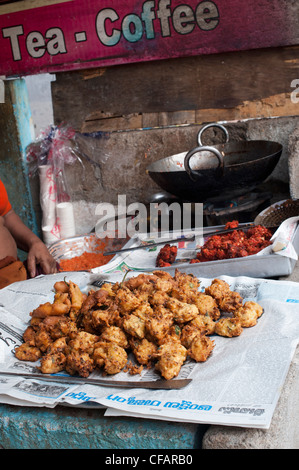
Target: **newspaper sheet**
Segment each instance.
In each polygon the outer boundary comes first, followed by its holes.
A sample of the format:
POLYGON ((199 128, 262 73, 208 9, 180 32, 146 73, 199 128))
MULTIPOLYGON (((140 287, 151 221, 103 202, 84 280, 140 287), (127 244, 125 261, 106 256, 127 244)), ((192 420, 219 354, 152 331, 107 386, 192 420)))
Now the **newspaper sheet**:
MULTIPOLYGON (((239 337, 227 338, 214 335, 215 346, 212 354, 205 363, 196 363, 189 358, 182 368, 178 378, 192 378, 192 382, 187 386, 179 390, 152 390, 144 388, 124 388, 89 385, 83 383, 79 385, 62 382, 45 381, 21 377, 28 372, 37 372, 38 363, 23 362, 16 360, 13 349, 22 343, 22 334, 28 325, 30 318, 29 313, 40 304, 54 299, 53 285, 57 281, 66 278, 78 284, 82 291, 87 291, 99 274, 72 272, 39 277, 34 279, 13 284, 0 291, 0 402, 25 406, 35 406, 54 407, 59 404, 94 408, 103 407, 108 408, 106 414, 135 416, 146 418, 198 423, 217 424, 259 428, 269 428, 273 414, 299 338, 299 284, 293 282, 265 280, 255 278, 219 276, 230 284, 231 288, 240 293, 245 300, 255 300, 263 306, 264 312, 254 328, 245 328, 239 337), (16 372, 14 376, 5 375, 5 372, 16 372)), ((155 380, 161 377, 154 369, 144 369, 140 375, 131 376, 124 371, 108 379, 130 381, 155 380)), ((201 278, 201 290, 211 283, 211 279, 201 278)), ((117 273, 110 275, 116 280, 121 280, 124 274, 117 273)), ((103 378, 100 371, 91 374, 103 378)), ((61 373, 54 376, 68 375, 61 373)), ((137 273, 129 273, 129 277, 137 273)))

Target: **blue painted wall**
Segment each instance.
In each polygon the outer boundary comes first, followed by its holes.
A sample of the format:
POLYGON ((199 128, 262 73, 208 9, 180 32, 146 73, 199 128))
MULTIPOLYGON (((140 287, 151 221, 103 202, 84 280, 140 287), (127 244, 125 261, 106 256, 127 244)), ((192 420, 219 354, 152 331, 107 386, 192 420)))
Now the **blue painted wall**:
MULTIPOLYGON (((5 185, 12 205, 15 211, 27 226, 37 234, 38 230, 31 195, 29 178, 26 163, 26 146, 34 140, 34 130, 31 115, 26 84, 24 79, 5 80, 5 102, 0 104, 0 177, 5 185)), ((20 256, 22 259, 22 252, 20 256)))

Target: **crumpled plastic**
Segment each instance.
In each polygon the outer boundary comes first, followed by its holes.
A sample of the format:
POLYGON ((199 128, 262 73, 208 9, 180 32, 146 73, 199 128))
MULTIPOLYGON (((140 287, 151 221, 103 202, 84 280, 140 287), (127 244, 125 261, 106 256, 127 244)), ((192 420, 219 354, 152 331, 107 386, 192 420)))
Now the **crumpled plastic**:
POLYGON ((62 124, 58 126, 50 126, 40 134, 36 141, 31 144, 27 147, 26 154, 27 162, 29 170, 29 176, 33 176, 39 173, 40 187, 40 203, 43 215, 42 220, 42 230, 44 242, 49 245, 58 240, 71 237, 75 235, 76 231, 73 208, 70 193, 68 189, 65 174, 65 165, 72 165, 78 160, 84 169, 81 152, 76 141, 76 133, 71 126, 62 124))

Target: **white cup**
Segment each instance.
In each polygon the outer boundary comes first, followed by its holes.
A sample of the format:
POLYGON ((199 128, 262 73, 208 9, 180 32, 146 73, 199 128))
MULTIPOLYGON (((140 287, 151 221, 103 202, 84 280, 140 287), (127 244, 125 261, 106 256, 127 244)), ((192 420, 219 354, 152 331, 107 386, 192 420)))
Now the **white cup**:
POLYGON ((75 236, 76 232, 74 215, 73 206, 71 202, 62 202, 57 204, 56 208, 58 225, 60 230, 60 236, 62 239, 71 237, 75 236))
POLYGON ((49 225, 47 226, 43 226, 42 228, 43 240, 46 245, 49 245, 59 240, 60 239, 59 232, 55 226, 53 225, 49 225))

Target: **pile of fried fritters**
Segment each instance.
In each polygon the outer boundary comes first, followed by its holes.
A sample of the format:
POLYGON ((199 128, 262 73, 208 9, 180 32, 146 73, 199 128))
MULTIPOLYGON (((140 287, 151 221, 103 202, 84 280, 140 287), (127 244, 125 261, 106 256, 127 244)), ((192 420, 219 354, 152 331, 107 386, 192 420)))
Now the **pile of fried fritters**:
POLYGON ((104 374, 115 374, 123 370, 136 374, 144 367, 154 366, 167 381, 177 376, 188 356, 197 362, 205 362, 212 352, 215 345, 210 335, 216 334, 229 337, 239 336, 244 328, 254 326, 264 310, 258 303, 251 301, 244 302, 239 293, 231 290, 228 283, 219 279, 212 280, 210 286, 200 290, 200 281, 194 276, 176 271, 174 277, 164 271, 157 270, 150 274, 141 274, 116 284, 106 283, 98 290, 92 290, 87 294, 82 293, 78 286, 71 281, 59 281, 54 284, 55 295, 53 303, 48 302, 41 305, 30 313, 31 317, 30 323, 23 335, 24 343, 16 349, 15 354, 20 361, 40 361, 40 372, 51 374, 64 370, 72 375, 77 374, 82 377, 87 377, 96 368, 102 369, 104 374), (136 364, 128 360, 129 352, 133 353, 136 364))

